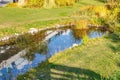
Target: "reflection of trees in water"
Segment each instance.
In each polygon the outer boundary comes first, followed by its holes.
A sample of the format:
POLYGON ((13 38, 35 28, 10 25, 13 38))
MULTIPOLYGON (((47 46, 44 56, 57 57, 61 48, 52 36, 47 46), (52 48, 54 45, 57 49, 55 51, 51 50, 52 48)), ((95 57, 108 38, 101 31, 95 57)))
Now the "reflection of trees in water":
POLYGON ((44 40, 46 36, 46 31, 44 30, 33 34, 25 33, 21 35, 17 36, 5 37, 4 36, 3 40, 0 40, 0 46, 11 45, 19 45, 17 46, 23 47, 23 44, 25 47, 26 44, 30 44, 30 43, 44 40), (7 39, 8 38, 10 39, 7 39), (21 43, 21 46, 20 45, 21 43))
POLYGON ((34 59, 35 55, 35 53, 37 53, 44 54, 48 52, 48 49, 47 42, 42 42, 38 43, 34 43, 28 46, 30 47, 28 49, 26 55, 22 56, 25 58, 30 61, 32 61, 34 59))
POLYGON ((87 36, 91 33, 97 31, 99 33, 105 33, 107 31, 102 29, 90 28, 92 29, 87 30, 75 29, 73 29, 73 36, 77 39, 82 39, 87 36))
POLYGON ((46 35, 46 32, 44 31, 40 31, 42 32, 35 33, 34 35, 26 33, 26 34, 18 36, 17 38, 11 38, 10 41, 7 42, 7 45, 3 46, 0 46, 4 48, 2 50, 6 51, 2 54, 0 54, 0 62, 4 60, 6 60, 12 56, 13 56, 22 50, 26 48, 29 48, 29 50, 30 51, 26 52, 30 54, 27 54, 29 59, 32 59, 32 54, 34 57, 34 54, 32 53, 36 52, 43 53, 47 53, 44 51, 47 51, 47 43, 41 43, 41 41, 45 39, 46 35), (9 49, 5 49, 8 47, 10 46, 10 48, 9 49))
POLYGON ((89 37, 91 34, 92 32, 94 34, 95 31, 95 34, 101 36, 101 34, 103 34, 107 31, 101 28, 96 29, 98 28, 92 28, 90 29, 85 30, 87 29, 83 30, 84 29, 73 29, 73 35, 75 38, 76 39, 82 39, 84 43, 87 43, 89 39, 89 37), (97 33, 96 34, 96 32, 97 32, 97 33))
POLYGON ((88 30, 75 29, 73 29, 73 35, 76 39, 80 39, 87 35, 89 33, 88 30))
POLYGON ((35 35, 29 34, 28 33, 24 35, 20 35, 15 42, 15 44, 19 46, 19 47, 26 47, 33 44, 35 42, 39 42, 45 39, 46 35, 45 31, 43 31, 39 32, 34 34, 35 35), (24 45, 25 46, 23 46, 23 45, 24 45))
POLYGON ((0 55, 0 62, 3 62, 1 61, 6 60, 14 55, 20 51, 20 49, 14 45, 10 46, 4 46, 3 49, 5 52, 1 54, 0 55), (9 47, 10 47, 9 49, 5 49, 9 47))
POLYGON ((31 38, 29 40, 31 41, 27 41, 30 43, 26 45, 28 48, 27 53, 24 57, 29 60, 30 60, 30 61, 34 59, 35 55, 35 53, 41 53, 39 54, 46 53, 47 53, 48 49, 47 44, 46 42, 40 42, 45 39, 46 35, 46 32, 44 31, 40 31, 42 32, 39 32, 28 38, 31 38))
POLYGON ((46 53, 47 51, 47 43, 43 42, 42 44, 42 40, 44 40, 46 36, 46 32, 44 31, 40 31, 42 32, 35 33, 34 35, 30 34, 27 34, 19 36, 16 41, 16 46, 17 46, 22 49, 27 48, 28 48, 27 53, 24 57, 29 60, 33 60, 34 59, 34 55, 36 52, 41 53, 46 53))

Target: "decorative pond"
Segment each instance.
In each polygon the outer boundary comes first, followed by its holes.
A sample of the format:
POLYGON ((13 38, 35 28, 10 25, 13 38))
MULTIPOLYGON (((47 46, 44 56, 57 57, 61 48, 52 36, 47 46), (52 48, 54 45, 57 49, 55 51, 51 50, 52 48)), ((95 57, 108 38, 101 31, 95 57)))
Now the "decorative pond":
POLYGON ((16 79, 18 75, 23 74, 29 70, 30 69, 38 66, 38 65, 46 60, 55 54, 66 49, 76 46, 81 44, 88 39, 92 38, 96 38, 100 37, 106 33, 106 31, 103 31, 99 29, 81 30, 69 28, 64 28, 55 30, 54 29, 48 30, 41 32, 39 32, 33 35, 27 35, 27 38, 25 34, 25 36, 19 36, 15 42, 9 45, 1 46, 0 47, 0 80, 14 80, 16 79))

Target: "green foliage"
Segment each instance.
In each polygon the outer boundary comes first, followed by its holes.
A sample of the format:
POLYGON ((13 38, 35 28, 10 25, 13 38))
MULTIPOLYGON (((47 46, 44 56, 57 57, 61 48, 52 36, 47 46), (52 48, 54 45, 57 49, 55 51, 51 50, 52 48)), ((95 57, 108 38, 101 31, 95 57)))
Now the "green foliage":
POLYGON ((103 25, 107 24, 106 19, 101 17, 92 17, 90 20, 91 23, 95 25, 100 25, 98 26, 103 25))
POLYGON ((120 71, 116 71, 117 72, 114 72, 112 76, 111 75, 109 79, 112 80, 120 80, 120 71))
POLYGON ((27 54, 23 56, 24 58, 30 61, 32 61, 34 58, 35 53, 46 54, 48 50, 48 47, 46 42, 38 42, 40 43, 35 44, 37 43, 33 43, 29 45, 28 44, 28 48, 27 52, 26 50, 27 54))
POLYGON ((87 35, 86 35, 84 36, 83 37, 83 43, 86 44, 87 44, 89 39, 87 35))

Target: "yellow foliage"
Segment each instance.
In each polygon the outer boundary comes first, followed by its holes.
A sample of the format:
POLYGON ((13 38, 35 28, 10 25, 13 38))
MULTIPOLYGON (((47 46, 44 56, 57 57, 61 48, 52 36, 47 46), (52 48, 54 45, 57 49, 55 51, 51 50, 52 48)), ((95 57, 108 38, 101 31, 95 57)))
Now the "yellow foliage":
POLYGON ((76 26, 75 28, 78 29, 87 29, 88 27, 87 28, 88 22, 87 20, 79 20, 75 22, 76 26))
POLYGON ((5 7, 18 7, 18 4, 16 3, 10 3, 5 7))
POLYGON ((109 14, 109 10, 104 6, 96 6, 92 9, 94 10, 96 15, 100 17, 105 17, 109 14))
POLYGON ((98 17, 107 17, 108 13, 109 15, 109 10, 105 7, 107 6, 85 6, 81 8, 80 11, 81 13, 85 12, 92 15, 96 15, 98 17))
POLYGON ((55 0, 55 3, 59 6, 69 6, 74 4, 75 2, 75 0, 55 0))
POLYGON ((81 13, 83 11, 89 11, 93 10, 94 6, 84 6, 80 8, 81 13))

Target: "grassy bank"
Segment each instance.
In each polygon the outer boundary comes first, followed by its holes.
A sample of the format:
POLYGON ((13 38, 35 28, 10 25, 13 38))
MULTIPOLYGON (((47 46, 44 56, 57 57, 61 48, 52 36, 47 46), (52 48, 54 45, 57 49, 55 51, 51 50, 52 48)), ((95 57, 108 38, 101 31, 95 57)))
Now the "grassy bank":
POLYGON ((18 80, 32 80, 36 79, 45 80, 82 80, 119 80, 120 78, 120 39, 117 34, 112 34, 108 36, 110 37, 100 38, 102 39, 96 39, 90 40, 87 44, 81 45, 77 47, 70 49, 64 51, 59 53, 52 57, 48 60, 37 67, 32 69, 23 75, 18 77, 18 80))
POLYGON ((90 0, 92 1, 86 0, 81 0, 80 2, 75 4, 74 6, 64 7, 58 8, 46 9, 42 8, 38 9, 32 8, 33 9, 29 8, 9 8, 11 7, 0 8, 0 37, 7 35, 13 34, 15 33, 19 33, 28 31, 31 27, 39 28, 43 27, 41 28, 48 26, 59 23, 63 20, 63 18, 67 20, 67 19, 71 17, 72 14, 79 10, 81 6, 88 5, 103 5, 103 3, 99 1, 95 0, 90 0))

